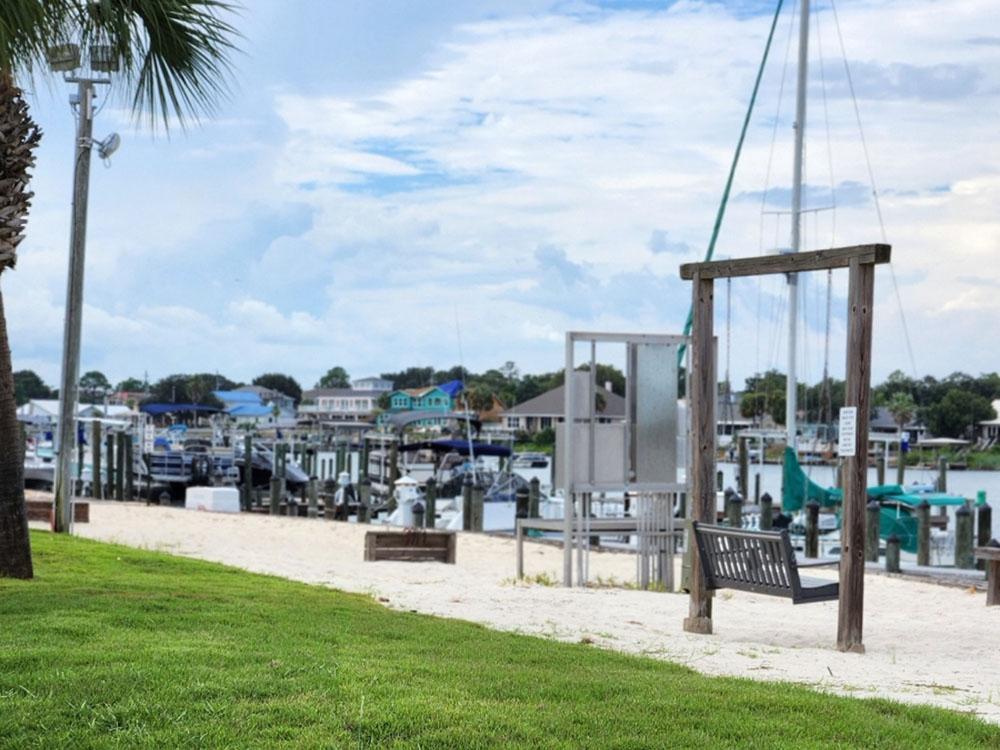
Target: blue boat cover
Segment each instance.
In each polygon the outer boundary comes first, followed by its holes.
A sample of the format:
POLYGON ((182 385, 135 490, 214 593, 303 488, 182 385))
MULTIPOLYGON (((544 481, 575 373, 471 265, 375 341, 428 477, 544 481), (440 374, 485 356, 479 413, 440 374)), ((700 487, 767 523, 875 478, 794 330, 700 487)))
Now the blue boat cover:
POLYGON ((216 413, 222 410, 212 406, 197 404, 181 404, 159 403, 153 403, 151 404, 145 404, 140 407, 140 411, 154 416, 159 415, 177 412, 193 412, 216 413))

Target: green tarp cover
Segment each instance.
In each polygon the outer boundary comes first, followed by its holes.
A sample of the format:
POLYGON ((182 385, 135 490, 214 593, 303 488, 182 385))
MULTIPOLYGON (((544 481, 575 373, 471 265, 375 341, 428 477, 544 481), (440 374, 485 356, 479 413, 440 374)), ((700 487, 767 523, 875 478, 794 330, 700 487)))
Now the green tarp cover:
POLYGON ((786 447, 784 455, 782 490, 782 511, 787 512, 794 512, 802 509, 806 503, 815 500, 823 507, 831 507, 839 504, 842 500, 842 493, 839 489, 822 487, 810 479, 801 468, 794 450, 786 447))

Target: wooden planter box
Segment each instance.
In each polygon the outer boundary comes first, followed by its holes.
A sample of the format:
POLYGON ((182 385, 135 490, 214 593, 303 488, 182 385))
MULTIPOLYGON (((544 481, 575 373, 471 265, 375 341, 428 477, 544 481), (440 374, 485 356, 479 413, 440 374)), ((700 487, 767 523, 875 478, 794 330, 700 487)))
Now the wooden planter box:
MULTIPOLYGON (((26 513, 29 521, 42 521, 51 523, 53 519, 54 508, 52 502, 43 500, 26 500, 26 513)), ((73 509, 73 520, 77 523, 89 523, 89 502, 75 501, 72 503, 73 509)))
POLYGON ((436 561, 451 564, 455 564, 456 554, 456 535, 451 532, 416 530, 394 531, 372 531, 366 532, 364 561, 392 560, 401 561, 436 561))

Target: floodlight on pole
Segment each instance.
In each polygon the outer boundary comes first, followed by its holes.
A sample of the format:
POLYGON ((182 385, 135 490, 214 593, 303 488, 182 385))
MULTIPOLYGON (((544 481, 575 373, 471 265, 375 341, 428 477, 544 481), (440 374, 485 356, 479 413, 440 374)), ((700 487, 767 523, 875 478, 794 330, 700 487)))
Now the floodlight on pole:
MULTIPOLYGON (((69 533, 73 524, 72 499, 74 494, 72 466, 77 437, 76 425, 83 299, 83 289, 87 212, 91 152, 95 145, 92 135, 96 83, 110 84, 110 79, 75 74, 81 63, 79 45, 65 44, 50 49, 47 56, 52 71, 64 72, 64 80, 77 86, 76 93, 70 96, 70 104, 77 112, 77 130, 75 142, 74 175, 70 238, 69 265, 65 313, 62 367, 59 396, 59 417, 56 448, 53 531, 69 533)), ((93 45, 89 50, 91 71, 109 72, 117 69, 117 62, 109 49, 93 45)), ((120 139, 115 133, 97 144, 98 155, 106 159, 119 147, 120 139)), ((95 476, 91 481, 100 482, 102 478, 95 476)))

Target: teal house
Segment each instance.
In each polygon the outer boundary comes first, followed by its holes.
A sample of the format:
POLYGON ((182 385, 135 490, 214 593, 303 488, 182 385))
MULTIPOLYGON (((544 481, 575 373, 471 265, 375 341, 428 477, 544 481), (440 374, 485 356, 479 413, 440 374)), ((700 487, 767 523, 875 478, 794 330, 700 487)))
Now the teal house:
POLYGON ((440 385, 434 385, 417 388, 402 389, 391 392, 389 399, 389 409, 379 418, 405 412, 428 412, 441 414, 442 418, 436 418, 430 414, 425 419, 421 419, 418 424, 422 426, 437 426, 445 424, 447 420, 444 415, 453 413, 456 399, 463 387, 461 381, 453 381, 440 385))

